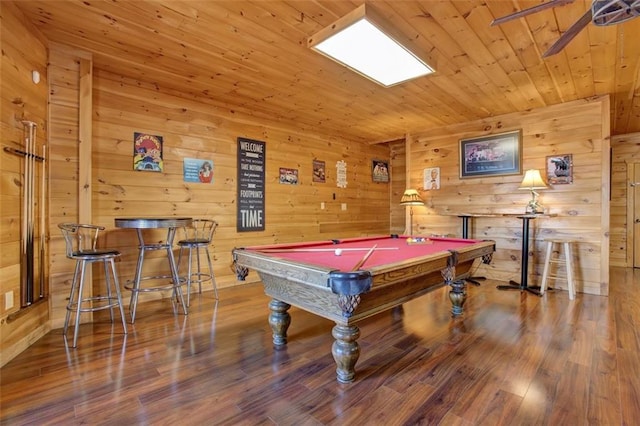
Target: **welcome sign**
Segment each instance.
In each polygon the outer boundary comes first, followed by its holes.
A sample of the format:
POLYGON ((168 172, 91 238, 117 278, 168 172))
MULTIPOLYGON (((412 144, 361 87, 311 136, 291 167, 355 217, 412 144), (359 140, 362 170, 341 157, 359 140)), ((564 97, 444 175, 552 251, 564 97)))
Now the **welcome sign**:
POLYGON ((239 137, 237 140, 238 146, 238 166, 237 223, 237 232, 264 231, 265 227, 265 171, 266 143, 262 141, 258 141, 239 137))

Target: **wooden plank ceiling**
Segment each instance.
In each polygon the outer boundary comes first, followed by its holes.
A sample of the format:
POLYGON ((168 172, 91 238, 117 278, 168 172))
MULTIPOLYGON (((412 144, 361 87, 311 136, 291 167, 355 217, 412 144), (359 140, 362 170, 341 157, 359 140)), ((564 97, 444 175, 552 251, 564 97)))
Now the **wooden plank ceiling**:
POLYGON ((362 1, 325 0, 257 1, 196 1, 188 0, 136 1, 90 0, 86 1, 24 0, 15 4, 48 40, 92 51, 96 70, 202 99, 230 110, 295 124, 301 128, 336 135, 369 144, 401 138, 406 133, 599 95, 611 94, 612 135, 640 132, 640 18, 610 27, 587 26, 561 53, 543 60, 540 55, 590 7, 590 1, 580 0, 491 28, 492 19, 538 4, 540 0, 489 0, 367 1, 406 34, 429 59, 437 73, 390 88, 382 88, 305 47, 307 38, 360 5, 362 1))

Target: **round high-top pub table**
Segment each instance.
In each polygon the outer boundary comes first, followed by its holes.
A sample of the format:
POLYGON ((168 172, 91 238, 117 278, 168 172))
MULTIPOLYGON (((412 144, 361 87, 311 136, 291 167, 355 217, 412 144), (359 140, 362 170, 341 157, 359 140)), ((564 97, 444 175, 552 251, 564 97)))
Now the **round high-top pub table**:
POLYGON ((503 285, 498 285, 496 289, 503 290, 517 290, 529 292, 538 296, 542 295, 537 286, 529 286, 528 281, 529 244, 529 235, 530 221, 543 217, 555 217, 557 214, 547 214, 541 213, 539 214, 532 214, 516 215, 522 222, 521 260, 521 281, 519 283, 510 279, 509 284, 503 285))
POLYGON ((173 242, 177 228, 191 225, 192 218, 182 217, 150 218, 115 218, 115 226, 118 228, 130 228, 136 230, 139 242, 139 253, 135 275, 133 280, 128 282, 124 287, 131 291, 130 311, 132 324, 135 320, 139 292, 159 291, 172 289, 173 293, 172 298, 172 303, 175 314, 177 312, 174 300, 177 299, 182 306, 184 314, 187 315, 187 309, 182 292, 181 284, 173 252, 173 242), (164 275, 142 276, 142 270, 144 258, 147 251, 161 250, 166 250, 171 273, 170 275, 164 275), (167 237, 165 242, 148 244, 144 242, 143 229, 162 229, 167 229, 167 237), (141 287, 141 281, 151 279, 156 280, 170 277, 171 281, 169 285, 154 287, 141 287))

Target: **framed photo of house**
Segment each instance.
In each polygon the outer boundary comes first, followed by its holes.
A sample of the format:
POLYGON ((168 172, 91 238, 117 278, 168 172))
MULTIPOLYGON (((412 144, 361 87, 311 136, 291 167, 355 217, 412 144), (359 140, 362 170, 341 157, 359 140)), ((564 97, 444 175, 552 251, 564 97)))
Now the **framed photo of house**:
POLYGON ((553 185, 562 184, 569 184, 573 183, 573 167, 572 154, 564 154, 562 155, 546 156, 546 170, 548 183, 553 185))
POLYGON ((498 134, 495 134, 474 138, 461 139, 459 148, 460 164, 460 178, 467 178, 521 174, 522 154, 522 130, 517 130, 498 134))

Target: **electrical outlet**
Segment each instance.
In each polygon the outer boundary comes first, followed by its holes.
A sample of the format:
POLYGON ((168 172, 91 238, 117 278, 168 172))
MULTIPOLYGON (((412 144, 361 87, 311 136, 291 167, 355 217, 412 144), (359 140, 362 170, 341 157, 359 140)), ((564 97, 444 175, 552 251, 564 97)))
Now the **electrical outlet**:
POLYGON ((320 207, 323 211, 325 208, 325 203, 323 202, 320 203, 320 207))
POLYGON ((346 203, 342 203, 342 205, 341 206, 343 211, 346 211, 347 209, 347 205, 346 203))
POLYGON ((8 291, 10 292, 5 293, 5 310, 9 310, 9 309, 13 308, 14 304, 14 298, 13 291, 8 291))

